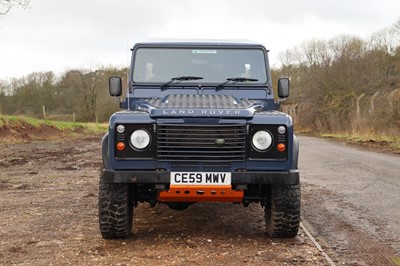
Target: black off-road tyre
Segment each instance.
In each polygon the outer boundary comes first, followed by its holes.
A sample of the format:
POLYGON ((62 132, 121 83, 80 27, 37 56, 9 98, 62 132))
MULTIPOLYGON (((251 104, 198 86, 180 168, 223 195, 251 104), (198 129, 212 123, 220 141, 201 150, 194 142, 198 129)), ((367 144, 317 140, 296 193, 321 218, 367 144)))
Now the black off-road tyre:
POLYGON ((288 238, 297 236, 300 224, 301 191, 300 188, 300 184, 296 185, 281 185, 271 186, 269 193, 264 206, 266 230, 269 235, 273 238, 288 238))
POLYGON ((132 190, 129 184, 105 184, 100 181, 99 188, 99 225, 102 236, 107 239, 122 238, 128 237, 132 233, 133 213, 132 190))

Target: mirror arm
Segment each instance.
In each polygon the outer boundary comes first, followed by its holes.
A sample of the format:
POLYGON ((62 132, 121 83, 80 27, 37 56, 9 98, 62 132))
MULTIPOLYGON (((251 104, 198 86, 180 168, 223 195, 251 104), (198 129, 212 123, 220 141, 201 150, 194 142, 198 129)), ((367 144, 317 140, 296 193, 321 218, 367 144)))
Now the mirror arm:
POLYGON ((287 100, 286 96, 285 98, 279 98, 276 100, 280 103, 283 102, 287 100))

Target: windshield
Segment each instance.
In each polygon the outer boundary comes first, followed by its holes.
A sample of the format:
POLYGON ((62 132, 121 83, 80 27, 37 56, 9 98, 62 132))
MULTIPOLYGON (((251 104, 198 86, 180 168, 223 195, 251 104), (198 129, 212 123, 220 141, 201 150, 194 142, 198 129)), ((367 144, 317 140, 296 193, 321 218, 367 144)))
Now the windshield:
POLYGON ((237 78, 243 78, 240 82, 247 83, 246 79, 254 79, 258 81, 249 83, 254 84, 266 83, 267 79, 266 74, 265 57, 262 49, 245 49, 211 48, 140 48, 136 50, 135 60, 133 68, 133 81, 137 83, 166 83, 177 77, 202 77, 198 82, 191 79, 181 80, 180 83, 201 82, 202 84, 207 83, 222 83, 228 79, 237 78))

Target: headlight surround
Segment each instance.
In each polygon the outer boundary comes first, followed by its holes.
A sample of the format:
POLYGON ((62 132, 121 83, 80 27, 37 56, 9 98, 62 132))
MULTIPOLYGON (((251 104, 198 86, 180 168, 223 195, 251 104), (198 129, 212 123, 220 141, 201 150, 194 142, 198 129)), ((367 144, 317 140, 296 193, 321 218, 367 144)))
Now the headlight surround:
POLYGON ((259 130, 253 135, 252 140, 252 144, 255 149, 259 151, 264 151, 268 150, 271 146, 273 141, 272 134, 267 131, 263 130, 259 130))
POLYGON ((130 142, 133 148, 137 150, 142 150, 146 149, 149 145, 151 141, 151 136, 149 132, 147 130, 143 129, 138 129, 133 132, 130 137, 130 142))

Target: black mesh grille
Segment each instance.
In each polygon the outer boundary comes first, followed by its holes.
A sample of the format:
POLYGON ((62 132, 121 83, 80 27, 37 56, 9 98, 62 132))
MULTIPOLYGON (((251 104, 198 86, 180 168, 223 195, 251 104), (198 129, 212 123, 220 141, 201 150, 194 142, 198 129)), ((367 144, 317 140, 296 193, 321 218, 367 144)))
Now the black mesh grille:
POLYGON ((245 125, 183 125, 169 124, 171 125, 157 125, 157 156, 159 160, 176 161, 216 161, 220 162, 237 161, 241 161, 245 159, 246 143, 246 129, 245 125))

